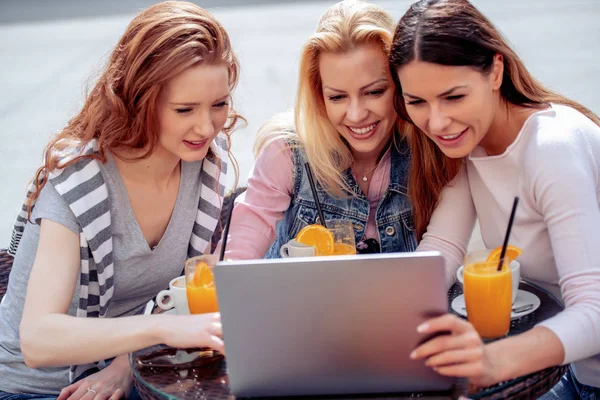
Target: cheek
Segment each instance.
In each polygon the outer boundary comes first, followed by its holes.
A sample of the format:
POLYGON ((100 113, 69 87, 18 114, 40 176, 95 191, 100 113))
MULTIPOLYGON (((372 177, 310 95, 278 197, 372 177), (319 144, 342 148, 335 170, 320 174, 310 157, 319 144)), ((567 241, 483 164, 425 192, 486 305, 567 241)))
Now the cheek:
POLYGON ((229 115, 229 109, 228 107, 221 110, 220 110, 214 114, 212 118, 213 126, 215 129, 215 133, 217 133, 221 131, 225 125, 228 119, 229 115))
POLYGON ((340 123, 342 118, 340 117, 341 111, 341 105, 328 102, 326 102, 325 105, 325 110, 327 118, 328 118, 333 125, 336 125, 340 123))
POLYGON ((160 137, 165 139, 171 136, 175 135, 178 130, 178 125, 181 125, 176 123, 175 119, 167 115, 162 114, 159 118, 160 137))
POLYGON ((406 112, 411 121, 420 129, 427 132, 426 126, 427 114, 426 110, 424 106, 418 107, 406 106, 406 112))
POLYGON ((394 95, 390 90, 389 94, 386 94, 378 99, 378 108, 382 117, 390 117, 395 119, 397 116, 394 106, 394 95))
POLYGON ((465 124, 471 126, 475 129, 476 133, 481 134, 485 133, 491 124, 494 113, 490 105, 491 103, 489 100, 480 98, 474 98, 470 101, 463 104, 458 111, 456 119, 465 124))

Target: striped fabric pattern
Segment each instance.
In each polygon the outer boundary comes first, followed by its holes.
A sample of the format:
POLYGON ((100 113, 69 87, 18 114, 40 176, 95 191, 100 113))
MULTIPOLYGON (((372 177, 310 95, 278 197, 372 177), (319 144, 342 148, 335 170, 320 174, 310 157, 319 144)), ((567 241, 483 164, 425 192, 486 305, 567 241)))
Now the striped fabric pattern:
MULTIPOLYGON (((77 317, 106 317, 114 291, 114 270, 110 207, 107 188, 104 182, 98 161, 91 158, 83 158, 65 168, 49 172, 48 180, 67 203, 74 214, 80 226, 80 285, 77 317)), ((188 257, 200 255, 209 247, 212 235, 218 222, 227 179, 227 139, 221 133, 211 144, 211 152, 203 161, 200 174, 201 186, 200 197, 195 221, 188 248, 188 257)), ((25 202, 14 225, 9 251, 14 257, 27 222, 27 207, 25 202)), ((72 382, 83 373, 93 368, 103 369, 107 362, 103 360, 97 363, 71 367, 70 378, 72 382)), ((97 140, 92 140, 79 152, 73 152, 60 160, 63 164, 80 154, 88 154, 98 153, 97 140)), ((29 198, 35 189, 33 182, 28 189, 27 198, 29 198)))

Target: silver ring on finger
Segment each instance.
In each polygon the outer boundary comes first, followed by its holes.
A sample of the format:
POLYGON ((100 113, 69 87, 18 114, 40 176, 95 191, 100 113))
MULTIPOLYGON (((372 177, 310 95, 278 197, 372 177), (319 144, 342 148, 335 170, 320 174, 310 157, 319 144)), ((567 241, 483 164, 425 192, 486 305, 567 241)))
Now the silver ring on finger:
POLYGON ((88 387, 87 390, 88 393, 92 392, 95 395, 97 395, 97 391, 94 389, 92 388, 94 387, 88 387))

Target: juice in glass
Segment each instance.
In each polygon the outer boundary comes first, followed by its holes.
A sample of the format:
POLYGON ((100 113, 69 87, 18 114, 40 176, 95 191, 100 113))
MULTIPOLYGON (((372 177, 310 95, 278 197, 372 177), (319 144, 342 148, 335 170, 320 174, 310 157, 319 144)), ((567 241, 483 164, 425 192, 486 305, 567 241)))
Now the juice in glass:
POLYGON ((315 248, 315 255, 319 256, 342 255, 352 255, 356 254, 356 250, 355 237, 352 222, 348 220, 326 220, 327 228, 319 224, 308 225, 301 230, 296 237, 296 241, 315 248))
POLYGON ((328 220, 326 223, 329 230, 333 234, 334 240, 334 247, 332 255, 352 255, 356 254, 356 247, 354 231, 352 222, 348 220, 328 220))
POLYGON ((504 336, 509 332, 512 302, 512 287, 511 272, 508 262, 504 264, 501 271, 497 272, 498 262, 476 261, 465 265, 464 272, 464 293, 468 319, 482 338, 490 339, 504 336))
POLYGON ((197 314, 217 312, 219 310, 218 305, 214 280, 214 276, 212 270, 217 261, 217 257, 212 255, 194 257, 187 260, 185 266, 186 288, 186 292, 189 308, 191 314, 197 314))
POLYGON ((356 248, 353 246, 349 244, 343 243, 335 243, 334 246, 334 250, 332 255, 355 255, 356 253, 356 248))

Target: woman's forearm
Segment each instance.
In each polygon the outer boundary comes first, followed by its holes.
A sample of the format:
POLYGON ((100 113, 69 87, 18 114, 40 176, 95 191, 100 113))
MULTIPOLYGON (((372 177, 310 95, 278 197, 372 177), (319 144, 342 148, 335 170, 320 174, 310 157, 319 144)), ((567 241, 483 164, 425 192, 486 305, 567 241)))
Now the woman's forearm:
POLYGON ((486 346, 493 364, 498 371, 497 382, 504 381, 528 374, 553 366, 562 364, 565 354, 564 348, 558 337, 550 330, 544 327, 536 327, 522 334, 497 341, 486 346))
POLYGON ((34 322, 22 323, 20 329, 21 350, 25 361, 28 366, 34 368, 83 364, 113 357, 124 354, 165 341, 162 327, 176 322, 172 321, 173 316, 165 315, 137 316, 118 318, 78 318, 61 314, 47 314, 34 322))

